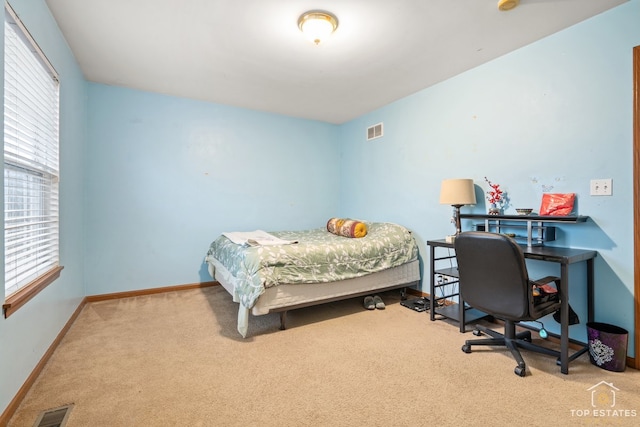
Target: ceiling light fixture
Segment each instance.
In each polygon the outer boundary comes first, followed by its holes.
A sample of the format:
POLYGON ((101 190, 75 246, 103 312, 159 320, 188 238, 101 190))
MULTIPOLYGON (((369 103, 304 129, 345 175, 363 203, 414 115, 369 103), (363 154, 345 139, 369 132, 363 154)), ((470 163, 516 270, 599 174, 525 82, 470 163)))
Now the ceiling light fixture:
POLYGON ((306 12, 299 17, 298 21, 298 25, 303 34, 310 40, 317 45, 326 40, 338 27, 338 20, 333 14, 323 11, 316 10, 306 12))
POLYGON ((514 8, 519 5, 519 0, 499 0, 498 3, 498 9, 501 11, 506 11, 510 10, 514 8))

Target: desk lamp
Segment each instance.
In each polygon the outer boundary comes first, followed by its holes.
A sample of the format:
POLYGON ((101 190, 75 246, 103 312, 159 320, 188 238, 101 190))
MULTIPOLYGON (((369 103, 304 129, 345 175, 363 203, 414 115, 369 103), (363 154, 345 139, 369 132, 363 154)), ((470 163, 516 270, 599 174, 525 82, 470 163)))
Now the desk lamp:
POLYGON ((454 209, 454 215, 453 219, 455 223, 456 231, 455 235, 457 235, 461 232, 460 213, 460 207, 464 205, 476 204, 476 200, 473 179, 448 179, 442 181, 440 196, 440 204, 445 204, 452 205, 454 209))

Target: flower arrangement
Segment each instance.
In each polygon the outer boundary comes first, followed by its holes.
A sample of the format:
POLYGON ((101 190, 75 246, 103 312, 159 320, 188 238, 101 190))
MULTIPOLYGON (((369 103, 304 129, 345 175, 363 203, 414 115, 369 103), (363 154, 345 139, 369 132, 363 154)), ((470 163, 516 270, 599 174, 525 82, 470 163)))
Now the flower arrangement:
POLYGON ((500 184, 494 184, 485 176, 485 180, 489 185, 491 189, 490 191, 487 191, 487 201, 492 205, 501 204, 503 200, 503 192, 500 188, 500 184))

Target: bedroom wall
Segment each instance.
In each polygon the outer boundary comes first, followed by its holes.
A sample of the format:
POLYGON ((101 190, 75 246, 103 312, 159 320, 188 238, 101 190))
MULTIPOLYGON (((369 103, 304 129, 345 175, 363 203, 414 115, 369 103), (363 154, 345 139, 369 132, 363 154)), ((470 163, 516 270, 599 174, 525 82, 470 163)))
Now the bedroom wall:
MULTIPOLYGON (((515 214, 515 207, 538 208, 544 191, 577 193, 577 213, 591 217, 589 223, 563 226, 556 245, 596 249, 600 253, 595 262, 596 288, 595 320, 620 325, 634 334, 632 203, 632 48, 640 43, 640 1, 633 0, 603 14, 352 121, 341 128, 343 189, 358 188, 358 192, 342 191, 341 196, 341 213, 346 216, 399 222, 412 229, 419 241, 425 265, 422 288, 428 291, 429 264, 425 240, 442 238, 454 231, 450 223, 451 207, 438 204, 440 182, 447 178, 474 178, 479 204, 462 208, 462 212, 487 212, 483 193, 489 189, 484 180, 485 175, 509 193, 511 208, 506 212, 515 214), (589 196, 589 181, 594 178, 613 178, 613 197, 589 196), (366 126, 384 122, 385 137, 368 142, 364 139, 366 126), (363 160, 356 164, 345 161, 356 155, 363 160)), ((584 266, 572 268, 571 302, 583 321, 570 329, 572 338, 586 340, 586 307, 583 286, 584 266)), ((557 271, 557 266, 531 263, 532 274, 557 271)), ((544 322, 548 329, 558 331, 558 324, 551 320, 544 322)), ((636 354, 630 337, 630 355, 636 354)))
MULTIPOLYGON (((558 244, 597 249, 596 272, 597 290, 596 319, 625 327, 633 333, 633 288, 631 122, 631 47, 640 44, 640 30, 635 22, 640 10, 640 0, 633 0, 604 14, 346 124, 337 126, 85 82, 75 61, 43 1, 11 0, 12 4, 61 75, 61 261, 65 267, 60 278, 10 318, 0 318, 0 411, 5 409, 84 296, 211 280, 203 268, 202 259, 211 240, 223 231, 255 228, 257 223, 269 230, 322 226, 329 216, 340 215, 403 223, 414 231, 426 263, 424 241, 451 233, 450 208, 437 204, 440 180, 451 177, 471 177, 477 182, 479 194, 487 188, 482 179, 486 174, 510 193, 513 206, 538 207, 543 186, 578 194, 578 213, 592 217, 591 223, 563 228, 558 244), (588 196, 588 183, 591 178, 613 178, 614 197, 598 198, 588 196), (385 137, 365 143, 365 127, 382 121, 385 125, 385 137)), ((572 304, 581 302, 579 279, 572 286, 572 304)), ((481 201, 476 207, 463 207, 464 212, 487 210, 481 201)), ((571 328, 579 339, 583 329, 571 328)))
POLYGON ((226 106, 92 83, 89 87, 89 144, 87 148, 86 207, 87 239, 85 243, 87 295, 94 295, 199 282, 213 280, 206 271, 203 260, 210 243, 224 231, 249 231, 259 227, 268 231, 322 227, 329 217, 337 215, 339 207, 339 189, 338 128, 333 125, 226 106))
MULTIPOLYGON (((59 278, 7 319, 0 315, 0 407, 0 415, 14 397, 34 368, 78 306, 84 296, 83 275, 83 213, 84 209, 83 194, 84 189, 83 168, 84 147, 86 136, 86 83, 69 49, 49 11, 42 1, 24 0, 10 0, 11 4, 59 74, 60 85, 60 262, 64 267, 59 278)), ((4 302, 4 285, 0 296, 4 302)), ((4 246, 0 245, 0 251, 4 251, 4 246)), ((0 61, 4 62, 3 52, 0 61)), ((0 268, 4 269, 4 262, 0 268)), ((4 277, 4 270, 0 274, 4 277)))

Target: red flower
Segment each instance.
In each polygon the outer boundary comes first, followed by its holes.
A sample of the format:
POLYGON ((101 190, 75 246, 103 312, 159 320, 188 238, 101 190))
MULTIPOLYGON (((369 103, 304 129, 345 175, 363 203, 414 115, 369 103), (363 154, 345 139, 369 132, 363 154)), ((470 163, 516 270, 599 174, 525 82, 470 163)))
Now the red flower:
POLYGON ((485 177, 485 181, 488 183, 491 188, 491 190, 486 193, 487 195, 487 199, 490 204, 496 204, 498 203, 502 200, 503 196, 502 198, 503 191, 499 188, 499 184, 494 184, 485 177))

